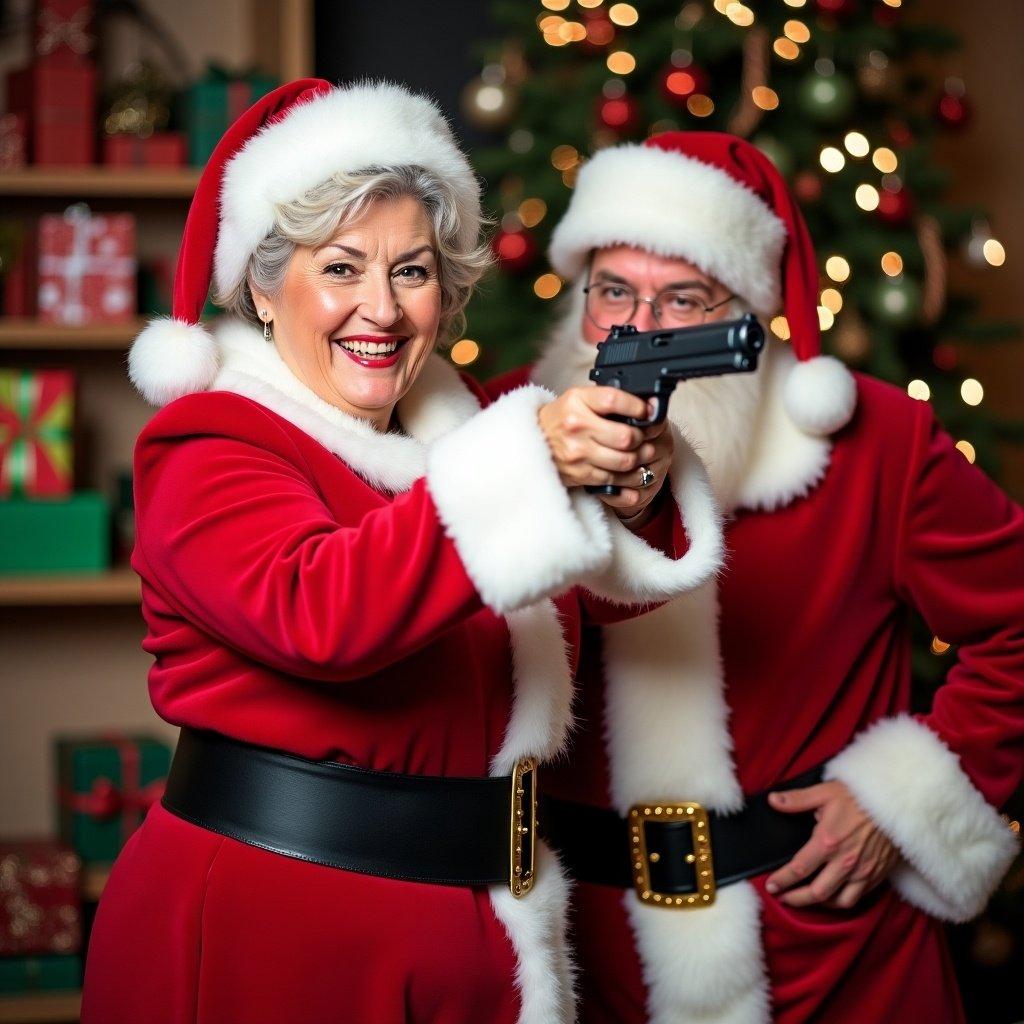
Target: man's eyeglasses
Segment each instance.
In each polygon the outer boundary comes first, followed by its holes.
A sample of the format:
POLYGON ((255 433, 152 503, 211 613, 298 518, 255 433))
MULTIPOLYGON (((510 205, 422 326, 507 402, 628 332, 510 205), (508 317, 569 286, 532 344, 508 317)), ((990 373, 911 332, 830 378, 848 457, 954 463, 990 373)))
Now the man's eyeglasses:
POLYGON ((656 324, 665 328, 695 326, 703 323, 708 314, 720 308, 736 297, 732 294, 712 305, 707 305, 704 297, 698 290, 667 288, 650 297, 640 296, 628 285, 607 281, 596 281, 584 288, 587 315, 598 329, 609 331, 614 325, 629 324, 635 317, 641 302, 650 304, 656 324))

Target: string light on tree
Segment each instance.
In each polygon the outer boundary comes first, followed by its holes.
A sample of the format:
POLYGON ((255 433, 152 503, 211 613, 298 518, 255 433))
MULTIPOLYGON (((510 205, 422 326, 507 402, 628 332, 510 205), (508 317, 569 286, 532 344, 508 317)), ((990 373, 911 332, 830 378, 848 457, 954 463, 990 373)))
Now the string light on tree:
POLYGON ((895 226, 902 226, 909 222, 914 210, 913 198, 909 189, 901 186, 894 188, 885 187, 880 191, 876 209, 878 218, 888 225, 895 226))
POLYGON ((789 341, 791 334, 790 329, 786 317, 780 315, 773 318, 770 323, 770 328, 774 335, 783 341, 789 341))
POLYGON ((869 212, 876 210, 879 204, 879 192, 874 186, 867 183, 863 183, 858 185, 855 191, 855 200, 858 207, 863 210, 869 212))
POLYGON ((849 279, 851 272, 850 264, 844 257, 837 255, 833 255, 828 257, 825 263, 826 274, 834 281, 838 283, 842 283, 849 279))
POLYGON ((460 366, 468 366, 477 360, 480 354, 480 346, 475 340, 464 338, 454 344, 449 351, 449 355, 453 363, 460 366))
POLYGON ((819 325, 820 330, 827 331, 831 329, 834 323, 835 319, 834 313, 830 309, 823 305, 819 305, 817 309, 819 325))
POLYGON ((850 131, 844 138, 844 145, 848 153, 855 158, 861 158, 867 155, 870 150, 870 146, 868 140, 862 133, 855 131, 850 131))
POLYGON ((783 37, 777 37, 773 43, 773 50, 779 57, 787 61, 794 61, 799 57, 801 52, 799 46, 790 39, 783 37))
POLYGON ((609 18, 615 25, 623 27, 628 27, 636 24, 639 18, 638 10, 630 4, 622 3, 616 3, 609 8, 609 18))
POLYGON ((608 55, 606 63, 608 70, 617 75, 623 75, 631 73, 636 67, 636 60, 634 56, 627 51, 620 50, 615 51, 608 55))
POLYGON ((967 378, 962 382, 960 390, 961 398, 967 405, 974 406, 980 405, 984 396, 984 390, 980 382, 973 378, 967 378))
POLYGON ((545 273, 537 278, 533 286, 534 293, 540 298, 544 300, 549 300, 558 295, 562 287, 562 281, 558 276, 552 273, 545 273))
POLYGON ((929 401, 931 394, 930 386, 924 381, 920 379, 911 380, 907 387, 907 392, 910 397, 916 400, 925 401, 929 401))
POLYGON ((918 320, 921 311, 922 295, 920 286, 910 278, 902 274, 896 277, 883 277, 873 288, 869 296, 869 307, 873 316, 879 321, 895 328, 906 328, 918 320))
POLYGON ((771 88, 767 86, 756 86, 751 91, 751 98, 753 102, 760 110, 769 111, 777 109, 779 105, 779 98, 777 93, 771 88))
POLYGON ((810 39, 810 29, 801 21, 793 19, 787 21, 783 28, 784 35, 793 42, 799 44, 806 44, 810 39))
POLYGON ((964 439, 957 442, 955 446, 964 456, 969 463, 974 463, 976 458, 976 451, 973 445, 968 441, 964 439))
POLYGON ((884 273, 890 277, 896 277, 902 273, 903 269, 903 259, 896 251, 889 251, 882 256, 881 261, 881 267, 884 273))
POLYGON ((951 649, 951 645, 941 640, 938 636, 934 636, 931 642, 931 652, 939 657, 947 653, 951 649))
POLYGON ((1005 262, 1006 255, 1005 249, 1001 242, 994 238, 988 238, 983 245, 983 254, 986 262, 993 267, 1001 267, 1005 262))
POLYGON ((823 306, 834 314, 838 314, 841 310, 843 306, 843 299, 841 293, 836 289, 831 287, 822 290, 820 298, 821 305, 823 306))
POLYGON ((837 173, 844 168, 846 161, 844 154, 837 148, 833 146, 827 146, 822 149, 819 157, 819 161, 824 170, 830 173, 837 173))
POLYGON ((896 172, 898 165, 898 160, 893 150, 887 147, 878 147, 872 155, 872 162, 875 168, 881 172, 887 174, 896 172))
POLYGON ((544 217, 547 211, 547 204, 539 198, 528 198, 521 203, 517 210, 519 219, 524 227, 532 228, 538 225, 544 217))

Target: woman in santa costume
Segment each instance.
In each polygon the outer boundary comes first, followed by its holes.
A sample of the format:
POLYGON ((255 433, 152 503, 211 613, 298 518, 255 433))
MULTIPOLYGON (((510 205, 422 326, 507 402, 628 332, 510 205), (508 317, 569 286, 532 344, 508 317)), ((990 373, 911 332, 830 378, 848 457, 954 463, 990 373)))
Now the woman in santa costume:
POLYGON ((1022 779, 1024 727, 1024 513, 963 456, 936 423, 930 406, 820 354, 815 254, 804 221, 778 172, 752 144, 718 133, 671 133, 602 151, 584 166, 549 251, 554 269, 573 284, 566 309, 536 365, 493 382, 496 394, 530 381, 558 392, 584 383, 610 322, 632 322, 641 330, 784 312, 793 341, 771 341, 756 374, 686 382, 676 389, 668 415, 701 454, 726 515, 726 566, 719 578, 635 620, 584 629, 580 721, 571 758, 547 776, 541 826, 579 884, 573 902, 586 1024, 953 1023, 964 1019, 940 922, 967 920, 981 910, 1015 854, 1016 839, 998 811, 1022 779), (910 610, 959 653, 928 714, 910 714, 910 610))
POLYGON ((706 474, 686 444, 605 419, 605 415, 644 416, 644 402, 610 388, 559 398, 536 386, 491 404, 434 351, 458 317, 483 266, 478 184, 435 105, 396 86, 302 80, 269 93, 231 127, 204 171, 187 220, 175 282, 174 318, 147 326, 133 348, 129 372, 145 397, 163 407, 141 434, 136 451, 137 570, 142 578, 152 700, 159 715, 183 728, 165 794, 118 859, 100 905, 89 950, 83 1008, 85 1024, 377 1024, 392 1022, 553 1024, 573 1019, 571 972, 564 939, 567 882, 534 831, 537 765, 562 751, 571 719, 571 672, 582 618, 611 622, 633 613, 623 602, 658 601, 704 582, 720 563, 721 531, 706 474), (219 298, 237 317, 213 339, 198 323, 212 278, 219 298), (611 482, 625 487, 616 512, 576 485, 611 482), (678 507, 687 509, 688 551, 679 558, 672 536, 678 507), (658 481, 642 494, 634 478, 641 461, 658 481), (655 497, 670 470, 674 500, 655 497))

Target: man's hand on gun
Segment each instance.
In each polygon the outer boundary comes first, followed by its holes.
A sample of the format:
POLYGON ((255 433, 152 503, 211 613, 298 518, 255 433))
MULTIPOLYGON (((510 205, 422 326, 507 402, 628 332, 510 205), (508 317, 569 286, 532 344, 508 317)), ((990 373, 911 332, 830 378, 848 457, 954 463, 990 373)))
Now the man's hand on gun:
POLYGON ((599 387, 572 388, 539 410, 539 421, 564 485, 568 487, 614 485, 621 489, 617 495, 600 496, 622 518, 639 518, 659 493, 667 475, 673 452, 672 436, 665 422, 643 430, 609 418, 613 416, 647 419, 651 412, 645 400, 619 388, 599 387))

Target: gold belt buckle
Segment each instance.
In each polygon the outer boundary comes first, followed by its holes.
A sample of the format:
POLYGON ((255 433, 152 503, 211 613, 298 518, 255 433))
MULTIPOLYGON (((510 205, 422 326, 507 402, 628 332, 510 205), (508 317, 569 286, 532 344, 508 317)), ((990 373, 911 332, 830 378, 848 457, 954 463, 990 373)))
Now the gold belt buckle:
POLYGON ((716 886, 707 811, 698 802, 690 801, 679 804, 636 804, 629 810, 629 822, 631 863, 635 892, 642 902, 675 909, 702 909, 715 903, 716 886), (650 864, 658 861, 659 853, 648 851, 646 827, 649 822, 669 823, 682 822, 690 826, 693 839, 693 853, 687 856, 687 862, 693 864, 697 887, 696 892, 688 894, 661 893, 652 886, 650 864))
POLYGON ((522 897, 532 889, 536 876, 535 855, 536 851, 537 801, 536 773, 538 768, 534 758, 524 758, 516 763, 512 776, 510 828, 510 868, 509 885, 512 895, 517 898, 522 897))

